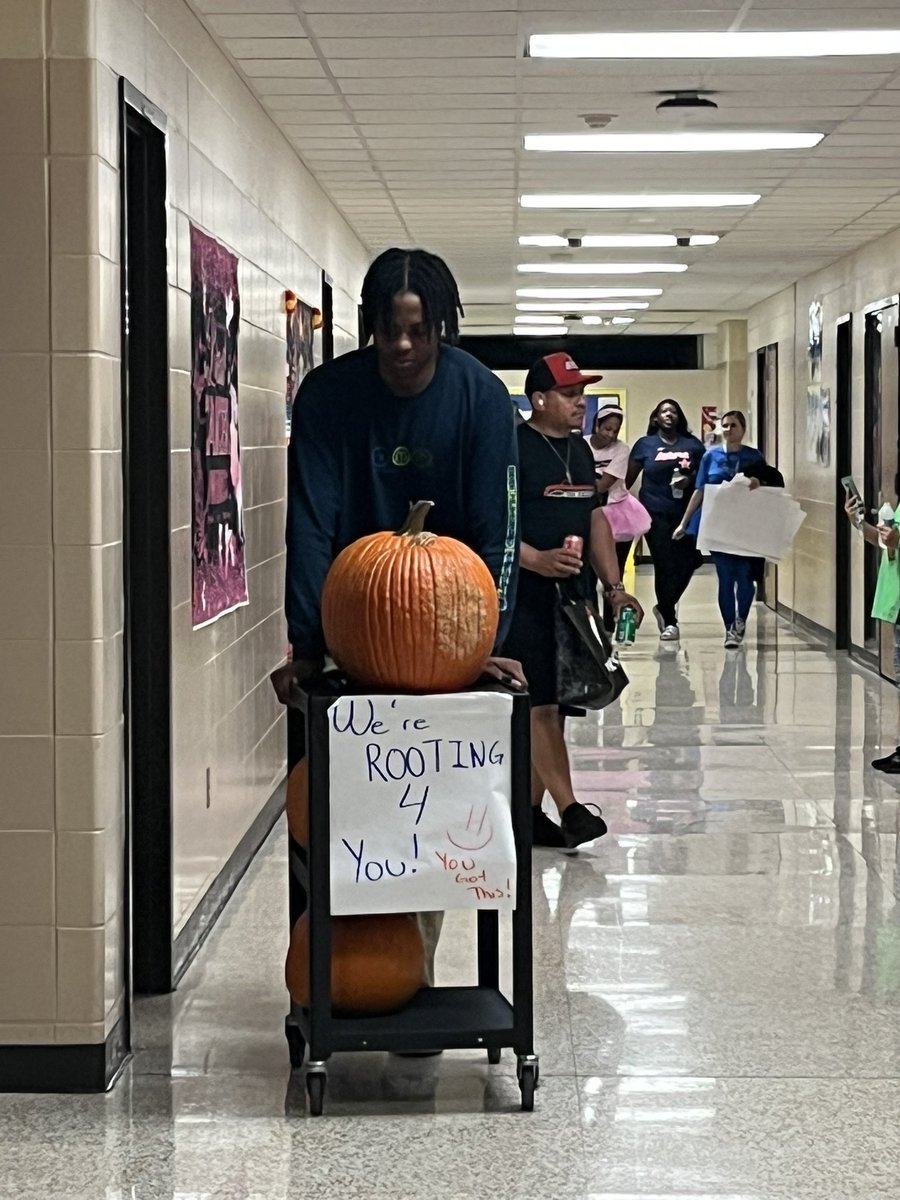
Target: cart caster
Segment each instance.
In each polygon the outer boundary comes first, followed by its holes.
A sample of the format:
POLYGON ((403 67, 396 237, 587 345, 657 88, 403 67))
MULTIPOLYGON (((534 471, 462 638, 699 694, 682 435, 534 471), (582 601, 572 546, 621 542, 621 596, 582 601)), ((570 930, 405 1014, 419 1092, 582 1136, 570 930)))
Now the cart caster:
POLYGON ((496 1065, 500 1063, 502 1052, 500 1048, 489 1048, 487 1052, 489 1065, 496 1065))
POLYGON ((309 1112, 311 1116, 321 1116, 323 1111, 326 1082, 326 1073, 323 1064, 316 1064, 315 1068, 308 1070, 306 1078, 306 1086, 309 1102, 309 1112))
POLYGON ((539 1084, 540 1075, 539 1060, 538 1055, 518 1055, 516 1071, 522 1098, 521 1106, 523 1111, 533 1111, 534 1092, 539 1084))
POLYGON ((530 1112, 534 1110, 534 1095, 537 1071, 535 1064, 529 1063, 523 1065, 519 1074, 519 1083, 521 1095, 521 1111, 530 1112))
POLYGON ((285 1021, 285 1034, 288 1045, 290 1064, 292 1069, 297 1069, 302 1065, 305 1054, 306 1044, 300 1029, 288 1016, 285 1021))

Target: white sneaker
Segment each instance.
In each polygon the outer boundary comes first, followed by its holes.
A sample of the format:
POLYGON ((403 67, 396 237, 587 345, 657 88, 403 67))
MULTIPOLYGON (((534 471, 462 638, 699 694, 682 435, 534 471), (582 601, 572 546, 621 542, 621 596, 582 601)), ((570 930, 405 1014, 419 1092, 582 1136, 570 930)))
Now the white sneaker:
POLYGON ((725 650, 739 648, 741 644, 741 638, 738 634, 734 626, 727 628, 724 645, 725 650))
POLYGON ((665 625, 659 637, 661 641, 678 641, 680 636, 678 626, 676 625, 665 625))

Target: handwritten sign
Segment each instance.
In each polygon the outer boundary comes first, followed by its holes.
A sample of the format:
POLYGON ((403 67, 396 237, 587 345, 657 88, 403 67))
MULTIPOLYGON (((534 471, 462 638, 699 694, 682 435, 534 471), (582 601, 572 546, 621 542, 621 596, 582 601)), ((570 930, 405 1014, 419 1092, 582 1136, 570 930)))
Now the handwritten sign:
POLYGON ((515 850, 510 809, 511 770, 510 765, 512 698, 498 693, 470 693, 454 695, 342 697, 329 709, 331 910, 334 915, 474 908, 510 909, 515 906, 515 850))

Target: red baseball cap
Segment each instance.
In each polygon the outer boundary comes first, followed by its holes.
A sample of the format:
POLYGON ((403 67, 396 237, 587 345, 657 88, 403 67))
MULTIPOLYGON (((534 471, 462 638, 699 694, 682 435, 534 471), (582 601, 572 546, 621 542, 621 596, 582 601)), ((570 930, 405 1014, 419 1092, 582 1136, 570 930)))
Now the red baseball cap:
POLYGON ((548 391, 554 388, 580 384, 587 385, 598 382, 604 378, 600 375, 585 375, 566 351, 549 354, 535 362, 528 371, 524 386, 524 393, 529 398, 537 391, 548 391))

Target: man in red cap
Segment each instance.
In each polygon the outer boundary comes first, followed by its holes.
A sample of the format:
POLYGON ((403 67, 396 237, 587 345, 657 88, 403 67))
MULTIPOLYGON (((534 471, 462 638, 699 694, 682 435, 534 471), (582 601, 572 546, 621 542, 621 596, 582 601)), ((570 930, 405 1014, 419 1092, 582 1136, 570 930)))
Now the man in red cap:
POLYGON ((559 583, 565 581, 568 592, 592 600, 599 575, 614 612, 631 605, 640 619, 643 615, 639 603, 624 591, 612 535, 598 501, 592 452, 580 434, 585 412, 584 388, 602 377, 583 374, 567 352, 542 357, 529 371, 523 388, 532 404, 532 418, 518 427, 521 542, 518 593, 504 652, 522 662, 531 697, 533 835, 535 845, 573 848, 605 834, 606 822, 575 799, 564 735, 564 717, 557 699, 555 617, 559 583), (561 825, 557 825, 541 809, 544 792, 548 790, 558 809, 561 825), (581 549, 572 547, 571 538, 581 539, 581 549))

